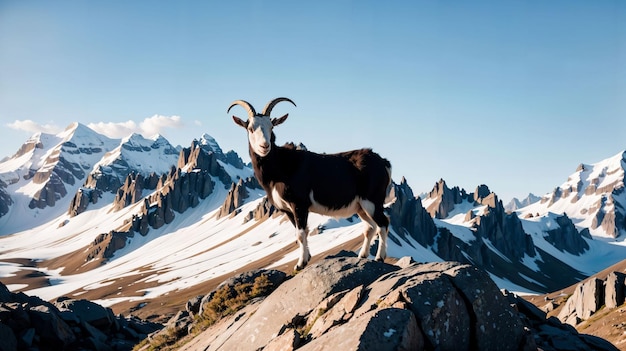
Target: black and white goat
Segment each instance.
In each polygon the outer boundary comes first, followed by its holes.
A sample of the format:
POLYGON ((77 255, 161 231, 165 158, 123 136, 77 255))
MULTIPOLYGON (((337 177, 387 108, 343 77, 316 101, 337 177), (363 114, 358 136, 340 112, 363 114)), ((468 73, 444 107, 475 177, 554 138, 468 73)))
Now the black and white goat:
POLYGON ((391 166, 388 160, 381 157, 370 149, 362 149, 333 154, 319 154, 287 146, 281 147, 276 145, 273 128, 286 121, 288 114, 278 118, 270 118, 270 113, 277 103, 285 101, 295 104, 291 99, 281 97, 270 101, 261 113, 257 114, 253 106, 248 102, 241 100, 234 101, 228 110, 237 105, 244 107, 248 114, 247 122, 233 115, 234 122, 248 131, 249 150, 256 178, 265 190, 270 201, 275 207, 285 213, 296 229, 296 239, 300 248, 300 257, 295 267, 296 271, 305 267, 311 258, 307 242, 308 230, 307 226, 308 214, 312 212, 335 217, 349 217, 356 213, 367 225, 359 257, 364 258, 368 257, 370 244, 375 234, 379 235, 379 243, 376 260, 383 261, 386 257, 386 245, 389 223, 389 219, 384 213, 383 207, 388 187, 391 181, 391 166))

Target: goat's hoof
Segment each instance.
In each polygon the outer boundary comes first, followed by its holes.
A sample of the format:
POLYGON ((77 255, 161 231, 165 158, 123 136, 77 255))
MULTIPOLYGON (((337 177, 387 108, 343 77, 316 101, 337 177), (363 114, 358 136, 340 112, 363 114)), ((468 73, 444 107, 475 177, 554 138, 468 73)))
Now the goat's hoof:
POLYGON ((385 258, 377 257, 376 256, 375 261, 384 263, 385 258))

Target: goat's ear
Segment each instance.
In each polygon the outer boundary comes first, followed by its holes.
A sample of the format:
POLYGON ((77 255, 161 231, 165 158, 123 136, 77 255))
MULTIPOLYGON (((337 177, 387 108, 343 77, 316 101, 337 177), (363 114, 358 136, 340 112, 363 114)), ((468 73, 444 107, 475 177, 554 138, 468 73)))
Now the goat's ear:
POLYGON ((276 118, 272 119, 272 125, 275 126, 282 124, 287 119, 288 115, 288 114, 285 115, 279 118, 276 118))
POLYGON ((232 116, 233 119, 236 124, 246 129, 247 129, 248 125, 248 121, 244 121, 238 117, 234 116, 232 116))

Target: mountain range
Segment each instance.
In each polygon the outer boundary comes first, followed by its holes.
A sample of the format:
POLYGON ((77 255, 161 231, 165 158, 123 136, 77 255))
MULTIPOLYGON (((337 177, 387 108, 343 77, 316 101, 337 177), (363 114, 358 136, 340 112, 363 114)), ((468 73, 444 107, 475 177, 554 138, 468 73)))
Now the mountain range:
MULTIPOLYGON (((63 296, 86 298, 121 311, 141 309, 165 298, 183 302, 195 293, 194 287, 220 281, 234 273, 254 268, 276 268, 289 271, 298 255, 293 228, 285 216, 275 210, 256 181, 251 168, 233 151, 224 152, 216 140, 207 134, 191 141, 188 147, 173 146, 162 136, 148 138, 135 134, 123 139, 108 138, 79 123, 74 123, 57 135, 38 133, 28 139, 16 153, 0 162, 0 277, 11 291, 23 291, 47 300, 63 296)), ((390 260, 408 255, 418 262, 455 261, 472 264, 485 270, 500 288, 527 293, 549 293, 570 286, 626 258, 626 194, 624 190, 626 152, 622 152, 593 164, 582 164, 554 191, 541 197, 532 195, 521 201, 515 199, 505 207, 499 197, 483 183, 470 190, 448 185, 443 179, 436 182, 431 190, 418 197, 404 178, 391 185, 387 207, 391 222, 388 252, 390 260)), ((311 253, 318 257, 344 249, 355 250, 360 246, 363 225, 357 217, 335 219, 311 213, 309 221, 311 253)))

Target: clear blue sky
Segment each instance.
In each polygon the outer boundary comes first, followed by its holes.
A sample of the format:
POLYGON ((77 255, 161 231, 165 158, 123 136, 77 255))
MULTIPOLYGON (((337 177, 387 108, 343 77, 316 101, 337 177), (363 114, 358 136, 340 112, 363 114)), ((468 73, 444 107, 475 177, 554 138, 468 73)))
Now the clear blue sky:
MULTIPOLYGON (((328 153, 369 146, 392 161, 396 181, 405 176, 416 193, 429 191, 439 178, 472 192, 478 184, 486 184, 504 200, 531 192, 542 195, 564 182, 580 162, 592 163, 626 150, 626 1, 288 1, 0 1, 0 156, 11 156, 35 130, 58 131, 74 121, 101 126, 101 131, 122 133, 132 130, 148 133, 158 131, 174 143, 185 146, 205 132, 215 137, 225 150, 233 149, 248 160, 246 136, 225 111, 234 99, 246 99, 261 109, 269 99, 283 95, 292 98, 299 107, 279 103, 275 114, 290 113, 288 121, 276 130, 279 142, 303 142, 310 150, 328 153)), ((245 117, 243 108, 230 111, 245 117)))

